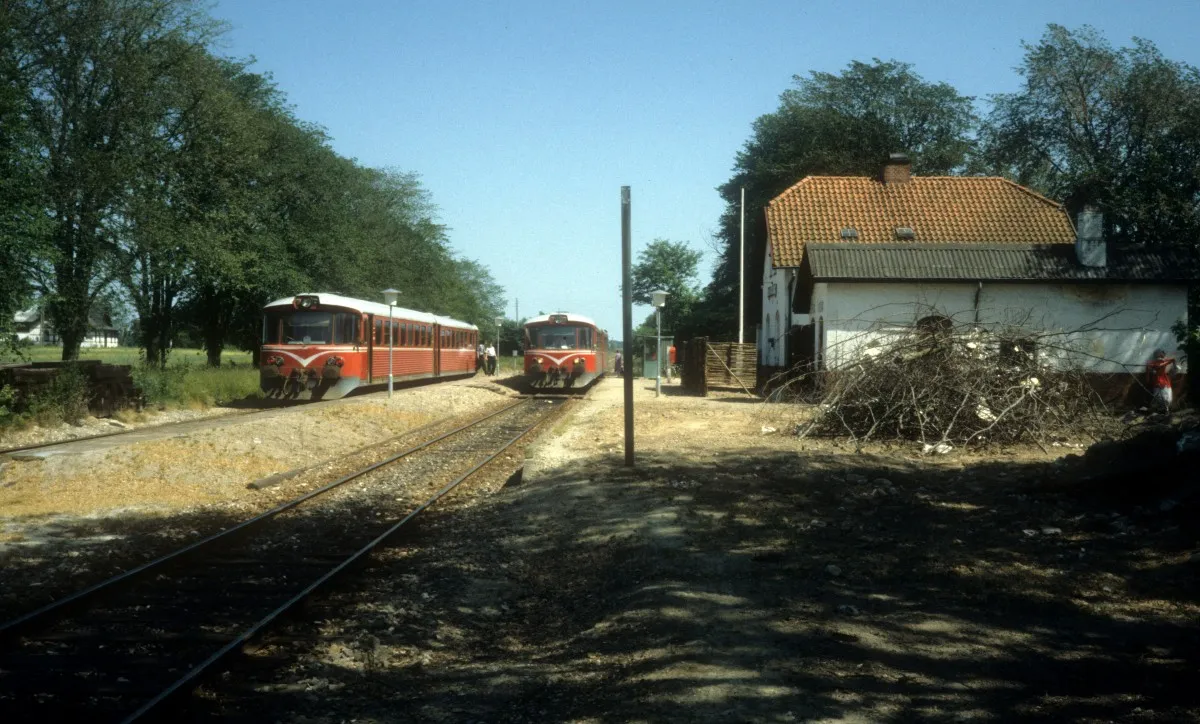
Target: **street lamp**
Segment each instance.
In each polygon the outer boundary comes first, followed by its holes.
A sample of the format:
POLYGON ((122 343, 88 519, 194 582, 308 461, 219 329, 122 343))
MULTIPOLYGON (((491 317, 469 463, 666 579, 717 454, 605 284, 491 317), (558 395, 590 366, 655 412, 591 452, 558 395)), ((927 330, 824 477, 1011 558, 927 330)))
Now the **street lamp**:
POLYGON ((501 316, 497 316, 494 320, 496 324, 496 369, 492 370, 492 374, 494 375, 498 373, 498 362, 500 355, 500 337, 502 324, 505 318, 501 316))
POLYGON ((388 397, 391 398, 393 394, 393 382, 394 378, 393 355, 394 342, 393 311, 397 301, 399 290, 390 287, 382 292, 389 309, 388 324, 389 365, 388 376, 388 397))
POLYGON ((661 396, 661 373, 662 369, 661 338, 661 315, 662 309, 665 305, 666 299, 668 292, 661 290, 656 290, 651 292, 652 300, 652 304, 656 309, 656 348, 655 353, 657 362, 656 367, 656 397, 661 396))

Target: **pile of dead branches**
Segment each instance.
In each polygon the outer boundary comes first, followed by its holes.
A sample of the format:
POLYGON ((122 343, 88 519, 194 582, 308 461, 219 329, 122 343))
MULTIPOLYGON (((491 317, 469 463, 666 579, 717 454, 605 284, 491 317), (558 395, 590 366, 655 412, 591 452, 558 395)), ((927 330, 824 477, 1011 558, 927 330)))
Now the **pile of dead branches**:
POLYGON ((813 419, 797 428, 799 436, 847 437, 859 444, 869 441, 918 441, 926 452, 985 445, 1032 444, 1044 446, 1055 440, 1082 437, 1101 438, 1111 434, 1116 423, 1113 415, 1083 375, 1064 362, 1069 353, 1057 336, 995 334, 978 328, 949 325, 939 328, 892 331, 882 343, 877 336, 870 346, 857 345, 855 361, 809 375, 817 411, 813 419), (1046 364, 1048 354, 1057 358, 1057 364, 1046 364))

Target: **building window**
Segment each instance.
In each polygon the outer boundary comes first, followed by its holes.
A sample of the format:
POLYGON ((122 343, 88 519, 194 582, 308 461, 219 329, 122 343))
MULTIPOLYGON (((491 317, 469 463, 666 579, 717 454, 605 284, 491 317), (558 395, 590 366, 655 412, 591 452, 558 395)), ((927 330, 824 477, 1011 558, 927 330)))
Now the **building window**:
POLYGON ((777 283, 773 282, 768 285, 767 291, 768 293, 768 299, 776 298, 777 294, 777 283))

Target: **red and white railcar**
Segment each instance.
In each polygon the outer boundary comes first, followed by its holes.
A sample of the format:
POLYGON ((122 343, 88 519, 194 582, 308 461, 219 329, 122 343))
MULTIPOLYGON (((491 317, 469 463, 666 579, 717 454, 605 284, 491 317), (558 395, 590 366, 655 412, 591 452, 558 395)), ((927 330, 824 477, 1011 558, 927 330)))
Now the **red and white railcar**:
POLYGON ((342 397, 358 387, 387 381, 389 372, 389 345, 391 341, 391 371, 396 381, 464 376, 476 374, 478 329, 476 325, 419 311, 331 294, 304 294, 277 300, 264 307, 259 385, 267 396, 291 399, 332 399, 342 397))
POLYGON ((524 371, 527 386, 534 389, 555 388, 566 389, 584 387, 604 375, 606 369, 608 341, 606 332, 599 328, 589 317, 568 313, 555 313, 529 319, 524 326, 524 371))

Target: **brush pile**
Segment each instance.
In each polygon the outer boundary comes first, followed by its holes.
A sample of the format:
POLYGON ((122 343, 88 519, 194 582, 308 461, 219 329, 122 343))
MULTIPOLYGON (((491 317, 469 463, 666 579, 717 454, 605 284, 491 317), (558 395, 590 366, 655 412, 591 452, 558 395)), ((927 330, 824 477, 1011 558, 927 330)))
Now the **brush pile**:
POLYGON ((944 318, 945 325, 889 333, 886 337, 873 336, 871 344, 857 345, 854 363, 840 365, 834 370, 810 374, 818 410, 814 418, 796 429, 800 436, 846 437, 859 444, 869 441, 918 441, 926 452, 945 452, 952 448, 990 445, 1035 444, 1043 447, 1055 440, 1085 436, 1097 439, 1112 436, 1119 424, 1084 376, 1066 363, 1070 353, 1061 343, 1061 335, 1036 336, 992 333, 976 327, 957 327, 944 318))

